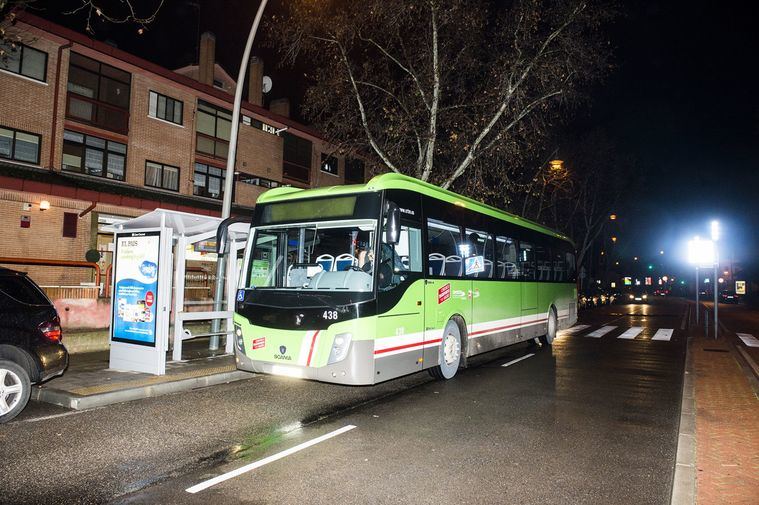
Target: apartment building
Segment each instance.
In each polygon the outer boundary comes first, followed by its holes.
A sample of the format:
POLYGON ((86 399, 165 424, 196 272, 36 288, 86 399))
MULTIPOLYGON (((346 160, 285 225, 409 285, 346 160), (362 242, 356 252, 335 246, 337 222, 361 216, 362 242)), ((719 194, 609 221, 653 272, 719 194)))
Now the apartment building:
MULTIPOLYGON (((231 125, 231 109, 236 82, 214 61, 215 42, 212 34, 202 35, 199 64, 172 71, 25 12, 10 32, 20 37, 20 43, 3 47, 6 56, 0 60, 0 226, 3 230, 0 251, 1 258, 79 261, 92 260, 100 252, 99 264, 104 273, 111 260, 109 225, 161 208, 211 215, 220 214, 231 125)), ((273 100, 269 109, 262 107, 263 62, 253 57, 249 70, 248 100, 243 102, 235 169, 233 214, 250 214, 259 195, 268 188, 284 184, 306 187, 365 182, 365 167, 361 161, 337 156, 317 131, 290 119, 287 100, 273 100)), ((92 271, 67 267, 23 266, 40 284, 48 286, 73 286, 95 280, 92 271)))

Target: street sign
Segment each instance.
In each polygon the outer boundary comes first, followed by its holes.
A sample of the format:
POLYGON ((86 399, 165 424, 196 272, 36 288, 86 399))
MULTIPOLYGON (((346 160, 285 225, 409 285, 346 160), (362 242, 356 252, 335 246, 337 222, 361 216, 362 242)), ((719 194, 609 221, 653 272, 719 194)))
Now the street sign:
POLYGON ((735 290, 736 294, 743 295, 747 294, 746 293, 746 281, 735 281, 735 290))

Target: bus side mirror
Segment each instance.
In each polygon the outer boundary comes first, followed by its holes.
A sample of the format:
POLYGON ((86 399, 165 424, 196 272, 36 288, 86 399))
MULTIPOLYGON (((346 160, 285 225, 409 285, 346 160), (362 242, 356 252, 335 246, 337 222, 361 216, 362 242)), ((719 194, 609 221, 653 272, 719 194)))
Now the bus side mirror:
POLYGON ((400 235, 400 208, 393 202, 387 202, 386 207, 386 233, 385 242, 389 244, 394 245, 398 243, 400 235))

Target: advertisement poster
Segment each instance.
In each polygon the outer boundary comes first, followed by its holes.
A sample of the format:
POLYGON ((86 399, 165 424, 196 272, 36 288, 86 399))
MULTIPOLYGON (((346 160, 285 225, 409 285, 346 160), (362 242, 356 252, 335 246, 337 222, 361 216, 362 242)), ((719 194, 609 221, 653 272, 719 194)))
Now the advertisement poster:
POLYGON ((112 331, 112 340, 122 342, 155 347, 156 340, 156 320, 158 281, 158 265, 160 238, 159 231, 154 232, 140 232, 117 234, 116 241, 115 268, 113 298, 112 331))

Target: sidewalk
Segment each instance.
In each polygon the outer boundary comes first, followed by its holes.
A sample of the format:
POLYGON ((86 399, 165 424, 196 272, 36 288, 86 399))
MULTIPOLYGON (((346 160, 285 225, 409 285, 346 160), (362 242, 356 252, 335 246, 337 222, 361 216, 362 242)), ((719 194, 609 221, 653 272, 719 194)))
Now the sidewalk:
POLYGON ((136 372, 126 372, 109 369, 109 352, 103 351, 71 354, 69 366, 64 375, 33 388, 32 399, 65 407, 80 410, 189 390, 197 388, 251 378, 253 374, 237 370, 233 355, 223 355, 223 348, 217 351, 208 351, 208 339, 198 339, 186 343, 183 349, 183 362, 167 362, 165 375, 161 376, 136 372))
POLYGON ((692 337, 689 343, 689 373, 693 375, 693 392, 695 400, 695 429, 696 461, 695 470, 696 502, 700 504, 759 504, 759 401, 756 377, 737 348, 743 345, 732 332, 724 332, 719 339, 705 338, 701 328, 691 327, 692 337))

